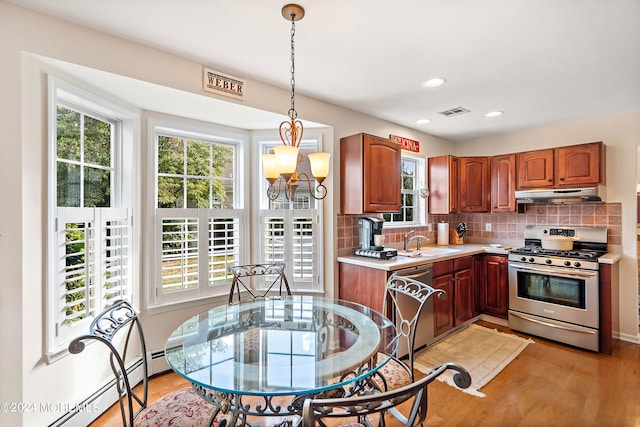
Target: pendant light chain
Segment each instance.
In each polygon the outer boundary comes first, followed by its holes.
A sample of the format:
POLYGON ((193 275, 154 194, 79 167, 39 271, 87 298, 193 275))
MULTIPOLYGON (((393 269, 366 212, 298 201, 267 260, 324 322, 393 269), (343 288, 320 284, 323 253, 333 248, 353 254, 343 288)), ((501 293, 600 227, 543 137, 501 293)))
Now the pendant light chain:
POLYGON ((297 117, 297 113, 295 109, 295 45, 294 41, 295 31, 295 15, 291 15, 291 20, 292 25, 291 32, 291 107, 288 113, 289 117, 293 120, 297 117))

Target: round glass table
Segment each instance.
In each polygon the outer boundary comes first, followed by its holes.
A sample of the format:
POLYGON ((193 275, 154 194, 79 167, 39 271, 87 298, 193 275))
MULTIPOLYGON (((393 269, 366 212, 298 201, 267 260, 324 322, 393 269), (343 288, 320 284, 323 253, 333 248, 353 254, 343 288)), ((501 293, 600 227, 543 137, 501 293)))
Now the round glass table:
POLYGON ((247 416, 283 416, 300 415, 304 399, 316 397, 339 397, 357 393, 371 384, 368 379, 396 353, 398 337, 394 324, 379 312, 352 302, 309 296, 288 296, 267 298, 219 306, 188 319, 173 332, 168 339, 165 350, 166 359, 173 370, 192 383, 196 392, 215 405, 216 409, 212 417, 228 416, 227 424, 248 424, 247 416))

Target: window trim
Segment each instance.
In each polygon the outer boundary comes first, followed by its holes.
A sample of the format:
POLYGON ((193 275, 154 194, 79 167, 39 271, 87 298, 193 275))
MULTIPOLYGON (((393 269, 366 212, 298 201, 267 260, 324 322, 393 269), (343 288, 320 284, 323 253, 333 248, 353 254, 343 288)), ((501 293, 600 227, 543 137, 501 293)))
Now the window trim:
MULTIPOLYGON (((264 151, 264 147, 280 141, 277 131, 253 131, 251 144, 260 148, 251 151, 254 155, 253 166, 254 175, 252 181, 255 196, 254 201, 257 205, 257 209, 252 210, 252 229, 261 231, 263 226, 262 221, 265 214, 274 211, 268 208, 266 190, 268 185, 262 170, 261 155, 264 151)), ((292 289, 309 293, 323 293, 327 291, 324 287, 324 273, 326 262, 325 255, 325 232, 323 200, 316 201, 314 231, 316 237, 314 241, 316 257, 314 277, 310 283, 294 283, 291 266, 287 264, 286 274, 292 289)), ((316 151, 323 151, 324 141, 330 137, 329 128, 311 128, 305 130, 303 141, 316 140, 316 151)), ((260 242, 252 248, 252 258, 258 262, 264 262, 263 250, 264 235, 260 233, 260 242)))
MULTIPOLYGON (((58 276, 58 265, 56 261, 58 219, 57 214, 57 161, 56 156, 57 134, 57 106, 59 102, 80 110, 85 114, 109 122, 118 122, 114 129, 114 143, 112 161, 113 168, 112 201, 114 209, 127 208, 130 223, 139 223, 139 172, 137 166, 139 162, 139 111, 132 107, 109 100, 107 96, 96 91, 82 88, 51 74, 47 74, 47 126, 46 152, 47 158, 46 185, 47 199, 46 203, 47 215, 46 223, 47 237, 45 267, 47 274, 45 282, 45 356, 48 363, 52 363, 68 354, 68 342, 80 333, 78 325, 90 322, 91 318, 84 319, 69 329, 71 333, 63 340, 58 338, 60 334, 57 315, 57 301, 59 297, 57 284, 58 276)), ((139 282, 140 260, 139 256, 140 232, 135 228, 131 227, 128 270, 130 278, 131 303, 136 307, 139 300, 139 282)), ((85 208, 89 209, 106 209, 104 208, 85 208)))
MULTIPOLYGON (((427 217, 426 200, 419 195, 419 190, 426 182, 426 159, 421 156, 413 155, 402 152, 401 161, 407 159, 416 163, 416 172, 415 183, 416 187, 414 193, 414 200, 416 200, 416 211, 414 214, 415 221, 398 221, 384 222, 383 228, 397 228, 411 226, 422 226, 426 224, 428 219, 427 217)), ((401 193, 405 194, 408 192, 401 188, 401 193)), ((402 186, 402 175, 400 181, 402 186)), ((400 173, 402 174, 402 169, 400 173)))
MULTIPOLYGON (((144 267, 150 280, 146 287, 148 307, 156 313, 164 307, 186 304, 203 299, 227 296, 230 289, 230 283, 214 287, 207 286, 206 281, 200 278, 198 288, 194 290, 186 290, 174 293, 162 294, 162 281, 159 275, 160 267, 156 261, 158 250, 158 209, 167 210, 172 208, 157 208, 157 185, 158 152, 157 140, 158 134, 175 136, 181 138, 189 137, 214 143, 221 143, 234 145, 236 152, 236 159, 234 163, 234 175, 238 177, 237 186, 234 190, 233 210, 238 212, 240 228, 245 230, 240 236, 240 250, 239 257, 240 263, 248 263, 250 252, 248 247, 251 233, 247 232, 249 223, 245 208, 250 205, 248 187, 249 178, 246 177, 249 151, 249 132, 241 129, 174 116, 151 112, 146 112, 147 132, 146 140, 147 148, 147 196, 145 203, 149 213, 144 216, 153 224, 147 232, 147 246, 154 255, 147 260, 144 267)), ((204 212, 190 216, 199 219, 199 225, 208 226, 201 218, 211 218, 210 211, 229 212, 229 209, 200 209, 204 212)), ((197 208, 184 208, 184 211, 190 210, 197 211, 197 208)), ((203 237, 199 235, 199 241, 203 242, 203 237)))

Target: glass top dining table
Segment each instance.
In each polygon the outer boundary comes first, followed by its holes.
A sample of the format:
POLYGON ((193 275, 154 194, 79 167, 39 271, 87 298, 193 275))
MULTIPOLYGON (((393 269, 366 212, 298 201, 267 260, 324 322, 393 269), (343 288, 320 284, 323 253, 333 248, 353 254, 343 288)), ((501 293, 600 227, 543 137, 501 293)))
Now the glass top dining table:
POLYGON ((265 298, 215 307, 186 320, 171 334, 166 343, 165 356, 172 369, 190 382, 198 393, 217 407, 216 412, 232 413, 230 425, 247 424, 246 415, 274 416, 299 415, 305 398, 343 396, 347 389, 354 393, 382 366, 396 353, 398 338, 393 322, 377 311, 355 303, 312 296, 286 296, 265 298))

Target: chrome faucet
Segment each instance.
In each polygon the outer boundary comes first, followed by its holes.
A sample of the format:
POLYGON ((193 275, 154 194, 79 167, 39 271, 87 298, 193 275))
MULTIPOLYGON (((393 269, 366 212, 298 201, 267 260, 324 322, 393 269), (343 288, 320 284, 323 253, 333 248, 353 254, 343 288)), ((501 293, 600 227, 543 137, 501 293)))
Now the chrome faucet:
POLYGON ((427 243, 430 239, 425 236, 419 235, 414 235, 416 236, 412 236, 408 241, 408 243, 409 243, 414 240, 417 240, 416 246, 416 250, 418 250, 418 252, 421 248, 421 239, 424 239, 427 243))
POLYGON ((404 235, 404 251, 408 251, 410 238, 409 240, 409 235, 415 233, 415 229, 411 230, 404 235))

